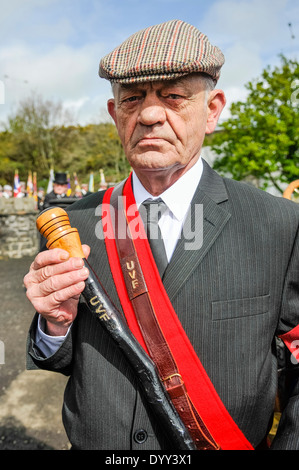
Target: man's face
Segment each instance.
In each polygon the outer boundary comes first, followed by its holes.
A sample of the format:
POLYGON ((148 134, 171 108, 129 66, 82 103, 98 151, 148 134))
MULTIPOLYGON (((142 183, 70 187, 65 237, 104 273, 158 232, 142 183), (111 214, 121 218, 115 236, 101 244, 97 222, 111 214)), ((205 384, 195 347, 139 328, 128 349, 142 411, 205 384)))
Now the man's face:
POLYGON ((115 99, 108 102, 108 110, 114 120, 127 157, 129 162, 136 172, 142 174, 164 170, 175 170, 190 167, 198 158, 206 132, 211 132, 207 125, 210 113, 208 95, 204 88, 204 82, 198 76, 192 75, 176 81, 162 81, 125 85, 116 85, 115 99))
POLYGON ((61 195, 67 192, 68 187, 67 184, 62 184, 64 185, 55 183, 53 185, 53 189, 55 194, 61 195))

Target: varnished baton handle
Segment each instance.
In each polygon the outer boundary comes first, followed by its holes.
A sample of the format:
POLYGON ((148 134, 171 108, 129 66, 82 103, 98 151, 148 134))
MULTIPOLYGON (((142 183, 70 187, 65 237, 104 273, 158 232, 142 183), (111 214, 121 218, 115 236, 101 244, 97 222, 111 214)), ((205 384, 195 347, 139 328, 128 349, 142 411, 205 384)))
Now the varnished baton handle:
POLYGON ((96 317, 104 328, 120 348, 133 368, 145 395, 147 401, 174 447, 179 450, 197 450, 195 445, 174 407, 160 380, 155 365, 132 334, 121 314, 116 308, 112 302, 84 256, 77 228, 71 228, 67 213, 64 209, 54 207, 42 211, 36 221, 38 230, 48 240, 46 245, 48 249, 61 248, 67 251, 71 257, 82 257, 86 266, 89 270, 89 276, 85 283, 85 288, 82 294, 89 309, 96 317))

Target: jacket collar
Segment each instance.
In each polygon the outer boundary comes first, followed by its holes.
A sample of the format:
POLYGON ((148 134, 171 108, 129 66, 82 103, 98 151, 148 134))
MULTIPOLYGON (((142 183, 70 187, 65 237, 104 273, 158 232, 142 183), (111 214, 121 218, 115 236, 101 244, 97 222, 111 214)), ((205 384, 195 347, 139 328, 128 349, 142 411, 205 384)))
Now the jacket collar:
POLYGON ((224 180, 203 160, 204 166, 202 177, 192 201, 188 216, 182 231, 182 235, 178 242, 171 260, 164 274, 163 282, 171 301, 176 296, 182 286, 200 263, 213 245, 227 223, 231 216, 224 203, 228 198, 224 180))

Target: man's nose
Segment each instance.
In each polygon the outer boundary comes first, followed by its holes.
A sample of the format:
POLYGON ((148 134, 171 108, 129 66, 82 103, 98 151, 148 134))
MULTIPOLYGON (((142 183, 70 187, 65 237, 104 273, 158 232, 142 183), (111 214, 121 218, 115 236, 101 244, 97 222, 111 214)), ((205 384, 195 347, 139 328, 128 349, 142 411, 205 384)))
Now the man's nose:
POLYGON ((157 96, 152 95, 150 96, 146 96, 141 106, 139 115, 138 119, 139 123, 144 124, 142 125, 150 126, 154 125, 158 123, 163 124, 166 119, 166 113, 165 109, 163 105, 157 96))

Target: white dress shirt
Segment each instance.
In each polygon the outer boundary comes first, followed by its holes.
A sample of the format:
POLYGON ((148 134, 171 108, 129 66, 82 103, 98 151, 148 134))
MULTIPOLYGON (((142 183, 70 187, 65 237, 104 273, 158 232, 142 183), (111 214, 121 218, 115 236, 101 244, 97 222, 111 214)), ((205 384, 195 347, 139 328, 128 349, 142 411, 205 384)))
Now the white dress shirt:
POLYGON ((169 262, 171 258, 178 240, 180 236, 183 225, 185 221, 190 204, 201 177, 203 166, 201 158, 199 158, 195 165, 170 187, 158 196, 154 198, 144 187, 133 171, 133 190, 137 208, 147 199, 155 199, 160 198, 165 202, 167 209, 160 218, 159 225, 164 243, 167 256, 169 262))
MULTIPOLYGON (((155 199, 159 197, 165 202, 167 209, 161 217, 159 224, 165 246, 168 261, 170 261, 176 245, 181 233, 183 225, 185 221, 190 204, 201 177, 203 169, 202 159, 200 157, 197 162, 177 181, 169 188, 157 197, 154 197, 144 188, 134 171, 132 176, 133 190, 137 208, 147 199, 155 199)), ((43 320, 40 315, 36 336, 36 343, 40 350, 48 357, 53 354, 57 350, 64 340, 66 336, 49 336, 44 333, 42 324, 43 320)))

